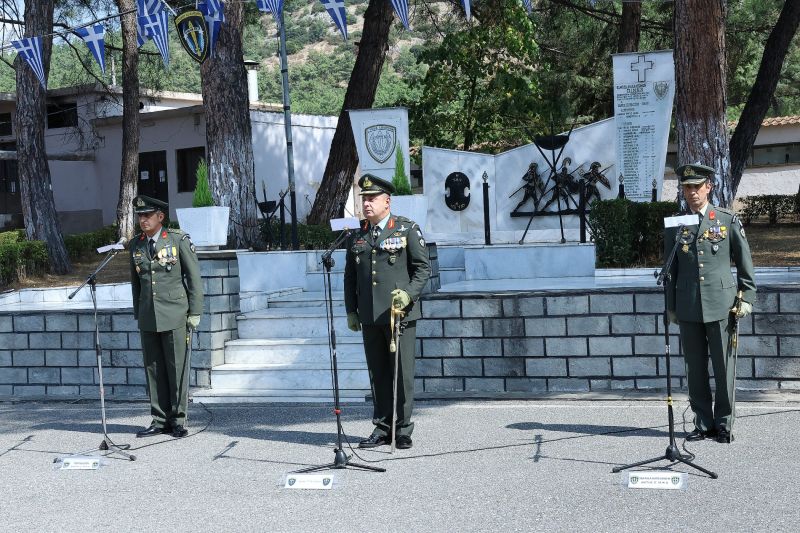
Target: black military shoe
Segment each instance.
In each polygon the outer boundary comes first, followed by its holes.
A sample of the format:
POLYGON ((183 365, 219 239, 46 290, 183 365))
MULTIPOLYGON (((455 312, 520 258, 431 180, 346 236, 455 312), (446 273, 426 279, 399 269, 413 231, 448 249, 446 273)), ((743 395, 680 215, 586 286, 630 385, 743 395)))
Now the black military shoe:
POLYGON ((401 449, 408 449, 412 448, 413 444, 411 437, 407 435, 396 435, 396 448, 401 449))
POLYGON ((734 441, 733 435, 725 428, 721 428, 717 433, 716 438, 717 443, 730 443, 734 441))
POLYGON ((390 443, 390 437, 386 435, 382 435, 374 433, 369 437, 360 441, 358 447, 361 448, 372 448, 388 444, 390 443))
POLYGON ((136 437, 147 437, 159 435, 169 433, 169 429, 155 425, 153 422, 149 427, 136 433, 136 437))
POLYGON ((701 441, 707 438, 715 438, 716 433, 712 431, 703 431, 696 428, 684 438, 689 442, 701 441))
POLYGON ((187 436, 188 435, 188 431, 183 425, 179 424, 175 425, 172 431, 172 436, 175 438, 182 438, 187 436))

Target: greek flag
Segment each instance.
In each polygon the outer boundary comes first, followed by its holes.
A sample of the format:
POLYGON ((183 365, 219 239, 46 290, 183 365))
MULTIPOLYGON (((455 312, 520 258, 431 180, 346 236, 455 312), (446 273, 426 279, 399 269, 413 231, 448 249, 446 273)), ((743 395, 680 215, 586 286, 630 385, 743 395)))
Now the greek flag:
POLYGON ((470 0, 462 0, 462 3, 464 8, 467 21, 471 21, 471 11, 470 0))
POLYGON ((406 30, 410 30, 408 18, 408 0, 391 0, 391 3, 396 13, 400 19, 406 29, 406 30))
POLYGON ((218 0, 210 0, 198 3, 198 10, 203 13, 208 27, 209 35, 209 56, 213 55, 215 43, 218 38, 222 24, 225 20, 224 15, 224 5, 218 0))
POLYGON ((75 33, 79 35, 84 41, 98 63, 103 74, 105 73, 105 64, 104 27, 100 24, 76 29, 75 33))
POLYGON ((283 0, 256 0, 257 6, 259 10, 263 12, 272 13, 276 19, 282 16, 283 0))
POLYGON ((22 39, 17 41, 12 41, 13 46, 21 57, 28 63, 39 80, 43 88, 46 88, 46 84, 43 64, 42 51, 42 38, 37 36, 22 39))
POLYGON ((530 14, 532 11, 532 7, 531 0, 523 0, 523 3, 525 7, 528 14, 530 14))
POLYGON ((333 20, 345 39, 347 39, 347 27, 345 5, 345 0, 319 0, 333 20))
POLYGON ((164 6, 161 0, 137 0, 137 7, 139 15, 140 16, 150 15, 159 13, 164 10, 164 6))
POLYGON ((152 38, 161 54, 165 67, 169 66, 168 20, 168 13, 162 10, 160 13, 138 17, 143 34, 147 37, 152 38))

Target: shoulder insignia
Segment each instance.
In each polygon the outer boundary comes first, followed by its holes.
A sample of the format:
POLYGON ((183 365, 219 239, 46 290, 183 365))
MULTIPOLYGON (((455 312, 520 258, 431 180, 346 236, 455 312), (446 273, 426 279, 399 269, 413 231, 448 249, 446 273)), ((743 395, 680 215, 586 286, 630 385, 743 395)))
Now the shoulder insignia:
POLYGON ((395 217, 391 217, 387 223, 386 228, 391 230, 392 229, 395 227, 395 217))

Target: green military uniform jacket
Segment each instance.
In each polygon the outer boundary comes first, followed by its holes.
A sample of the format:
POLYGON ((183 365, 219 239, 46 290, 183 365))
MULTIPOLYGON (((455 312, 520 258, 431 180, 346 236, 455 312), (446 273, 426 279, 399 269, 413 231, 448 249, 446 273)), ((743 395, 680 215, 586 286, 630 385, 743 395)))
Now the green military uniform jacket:
POLYGON ((361 323, 367 325, 388 325, 390 321, 391 292, 397 288, 405 290, 412 300, 403 321, 413 321, 421 317, 418 301, 431 271, 427 249, 419 225, 405 217, 391 215, 377 240, 373 239, 368 220, 362 221, 360 229, 354 232, 348 241, 344 279, 344 292, 345 306, 348 313, 357 312, 361 323))
POLYGON ((667 288, 667 311, 676 312, 679 322, 709 323, 725 319, 734 305, 737 291, 743 290, 743 301, 753 304, 756 290, 753 266, 749 247, 741 221, 732 211, 714 206, 709 204, 698 226, 684 226, 678 233, 678 228, 669 228, 665 233, 665 258, 669 254, 677 239, 679 243, 667 288), (735 280, 731 270, 731 261, 735 264, 737 270, 735 280))
POLYGON ((201 315, 203 311, 203 289, 198 260, 188 234, 180 230, 163 228, 156 243, 156 257, 150 257, 148 237, 143 233, 136 235, 130 246, 131 260, 131 279, 134 315, 138 321, 140 330, 148 332, 162 332, 185 327, 187 315, 201 315))

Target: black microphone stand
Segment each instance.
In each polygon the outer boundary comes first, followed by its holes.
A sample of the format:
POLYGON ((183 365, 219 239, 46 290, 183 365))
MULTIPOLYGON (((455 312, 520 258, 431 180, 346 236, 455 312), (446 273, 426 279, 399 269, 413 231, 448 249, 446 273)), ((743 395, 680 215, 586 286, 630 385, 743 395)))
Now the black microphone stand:
POLYGON ((329 348, 333 389, 334 411, 337 427, 337 445, 334 451, 335 457, 333 463, 301 469, 293 473, 306 473, 329 469, 344 469, 348 467, 377 472, 386 472, 383 468, 362 464, 350 461, 351 457, 344 452, 342 444, 343 440, 343 430, 341 420, 340 395, 339 391, 337 357, 336 337, 334 324, 333 303, 331 285, 331 270, 334 265, 333 253, 350 235, 350 230, 344 230, 338 236, 326 251, 322 254, 321 261, 325 271, 324 278, 324 285, 326 304, 326 314, 329 337, 329 348))
POLYGON ((612 468, 612 473, 617 473, 623 470, 648 464, 663 460, 673 463, 680 462, 698 470, 708 475, 713 479, 718 479, 717 474, 700 466, 695 464, 685 456, 681 454, 676 443, 674 425, 673 402, 671 391, 671 375, 669 329, 669 321, 667 309, 668 286, 671 276, 670 271, 680 242, 679 237, 684 224, 678 227, 674 245, 663 267, 660 272, 653 272, 657 279, 657 285, 663 285, 664 303, 664 312, 663 316, 666 366, 667 376, 667 396, 669 431, 669 444, 664 455, 622 466, 612 468))
MULTIPOLYGON (((130 449, 130 445, 117 445, 112 441, 107 432, 105 401, 105 395, 102 364, 102 350, 100 340, 98 321, 98 314, 96 292, 96 277, 118 253, 120 249, 111 249, 106 256, 92 273, 87 277, 85 281, 67 297, 71 300, 84 286, 89 285, 92 298, 94 313, 95 339, 95 345, 99 383, 102 429, 104 437, 98 449, 105 450, 121 455, 132 461, 136 460, 135 456, 122 450, 130 449)), ((74 455, 84 455, 89 452, 82 452, 74 455)))

